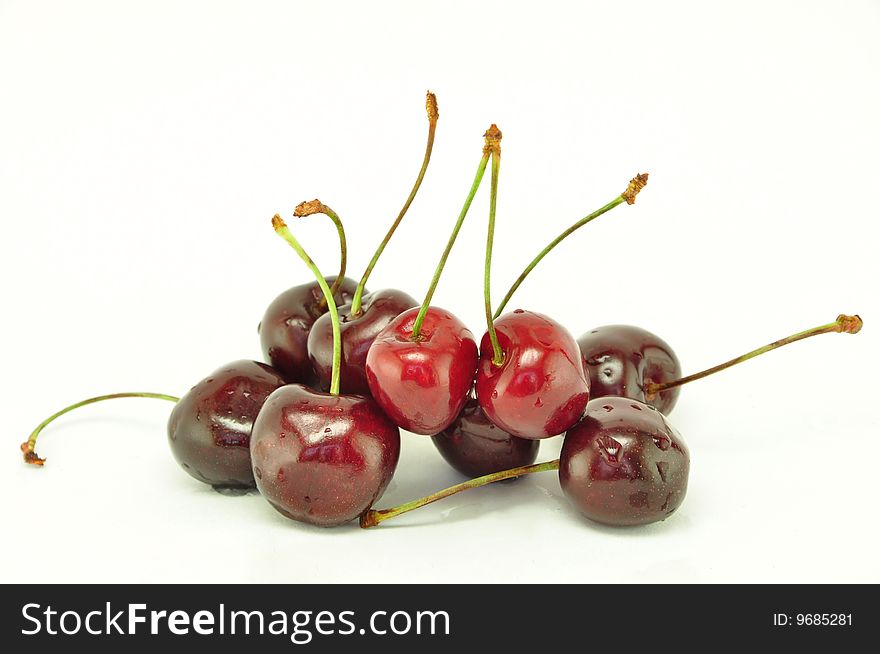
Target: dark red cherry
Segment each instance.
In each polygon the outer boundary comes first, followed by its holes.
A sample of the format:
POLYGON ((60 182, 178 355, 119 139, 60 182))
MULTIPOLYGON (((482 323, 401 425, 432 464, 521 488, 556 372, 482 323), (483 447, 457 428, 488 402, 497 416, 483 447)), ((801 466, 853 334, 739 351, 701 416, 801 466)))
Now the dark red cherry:
POLYGON ((650 405, 628 398, 610 396, 591 400, 582 421, 566 433, 560 458, 559 477, 563 492, 583 515, 594 521, 615 526, 643 525, 665 519, 680 506, 686 494, 689 470, 689 452, 680 435, 668 422, 661 412, 650 405))
MULTIPOLYGON (((287 381, 309 383, 315 381, 315 375, 309 358, 307 345, 309 332, 316 320, 327 312, 327 306, 321 289, 317 282, 313 282, 292 287, 280 294, 268 307, 258 328, 264 355, 274 368, 283 374, 287 381)), ((344 277, 334 297, 338 306, 349 303, 352 299, 358 282, 344 277)), ((336 276, 324 277, 331 286, 335 282, 336 276)))
POLYGON ((681 366, 671 347, 656 335, 638 327, 626 325, 608 325, 596 328, 582 335, 577 341, 590 377, 590 392, 593 399, 606 396, 626 397, 649 403, 666 415, 675 407, 681 387, 675 387, 659 393, 648 402, 643 389, 650 383, 664 383, 681 377, 681 366))
MULTIPOLYGON (((369 394, 365 369, 367 354, 374 340, 383 329, 405 310, 418 305, 416 300, 402 291, 390 289, 363 294, 361 309, 357 316, 351 315, 351 303, 339 307, 340 326, 342 341, 341 383, 340 392, 352 394, 369 394)), ((329 389, 332 372, 333 338, 330 314, 325 314, 316 320, 309 334, 308 349, 313 368, 318 378, 318 385, 325 390, 329 389)))
POLYGON ((292 519, 320 526, 336 526, 355 519, 379 498, 392 478, 399 456, 401 433, 371 398, 353 395, 328 395, 297 384, 280 388, 268 398, 254 425, 251 441, 251 455, 257 487, 261 493, 279 512, 292 519))
POLYGON ((249 449, 250 438, 253 424, 266 398, 275 390, 284 385, 285 381, 279 373, 268 365, 248 360, 240 360, 221 367, 196 385, 180 399, 171 412, 168 424, 168 438, 173 455, 180 465, 195 479, 219 488, 249 488, 254 486, 249 449))
POLYGON ((413 340, 413 326, 421 309, 413 308, 403 312, 393 320, 379 333, 369 350, 366 361, 366 375, 371 394, 388 416, 400 427, 416 434, 429 435, 436 434, 450 425, 460 412, 472 387, 478 356, 477 346, 472 333, 457 317, 442 309, 430 307, 425 314, 418 338, 413 340))
POLYGON ((476 378, 476 391, 479 402, 487 417, 498 426, 513 435, 531 439, 547 438, 564 432, 579 420, 589 399, 589 382, 577 344, 571 334, 561 325, 545 315, 519 309, 495 319, 494 324, 504 356, 504 362, 498 367, 492 362, 493 350, 488 332, 482 337, 480 358, 476 378))
POLYGON ((432 437, 433 442, 445 460, 454 468, 468 477, 478 477, 500 471, 531 464, 536 460, 540 445, 538 440, 520 438, 511 435, 495 425, 485 416, 476 399, 469 399, 457 418, 446 429, 432 437))

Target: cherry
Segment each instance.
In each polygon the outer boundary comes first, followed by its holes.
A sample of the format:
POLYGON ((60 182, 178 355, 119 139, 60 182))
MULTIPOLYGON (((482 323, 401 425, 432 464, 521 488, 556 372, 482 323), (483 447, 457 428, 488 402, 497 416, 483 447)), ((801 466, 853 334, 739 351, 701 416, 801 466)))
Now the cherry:
POLYGON ((484 273, 484 305, 488 331, 482 338, 475 387, 478 400, 487 417, 506 432, 522 438, 539 439, 562 433, 579 420, 589 398, 589 383, 577 345, 569 332, 550 318, 541 314, 518 310, 494 320, 492 311, 490 279, 502 135, 494 124, 487 134, 487 147, 492 157, 492 170, 488 228, 484 273))
POLYGON ((370 393, 398 426, 418 434, 433 435, 448 427, 458 416, 472 388, 478 353, 473 335, 458 318, 447 311, 430 306, 431 301, 448 258, 483 177, 490 156, 488 131, 487 142, 473 182, 433 277, 421 307, 402 312, 377 336, 368 351, 366 362, 366 375, 370 393))
MULTIPOLYGON (((380 243, 355 290, 351 303, 339 307, 342 343, 341 390, 347 393, 368 394, 369 390, 365 370, 367 353, 375 338, 395 318, 407 309, 418 306, 418 302, 406 293, 392 288, 365 294, 365 286, 378 260, 412 203, 424 178, 431 156, 439 113, 435 94, 427 92, 426 107, 429 123, 427 143, 421 168, 413 187, 399 214, 380 243)), ((308 351, 321 388, 327 388, 331 378, 333 337, 330 317, 325 314, 315 322, 309 336, 308 351)))
POLYGON ((251 455, 257 487, 273 507, 291 519, 320 526, 335 526, 357 518, 383 493, 391 479, 399 457, 400 432, 372 399, 355 395, 330 395, 295 384, 280 389, 269 397, 255 424, 251 441, 251 455))
POLYGON ((89 398, 62 409, 40 423, 21 447, 26 463, 42 466, 45 461, 35 453, 36 440, 43 429, 59 417, 79 407, 111 399, 134 398, 160 399, 176 403, 170 415, 168 423, 168 437, 173 456, 193 478, 218 488, 252 488, 254 484, 249 452, 249 441, 253 423, 263 403, 271 392, 284 385, 285 381, 278 371, 265 364, 248 360, 239 360, 221 367, 196 385, 181 398, 163 394, 138 392, 118 393, 89 398))
POLYGON ((519 438, 504 431, 489 420, 485 415, 476 399, 469 399, 456 419, 445 429, 432 437, 432 441, 446 461, 454 468, 468 477, 477 477, 516 467, 528 465, 534 462, 538 453, 540 444, 538 440, 519 438))
POLYGON ((495 321, 495 329, 504 357, 499 366, 492 358, 493 349, 489 333, 485 334, 481 343, 481 355, 476 377, 476 393, 483 411, 492 422, 511 434, 522 438, 541 439, 563 433, 580 419, 589 399, 590 386, 576 342, 563 326, 544 315, 528 311, 516 310, 495 321))
POLYGON ((668 422, 661 412, 652 406, 629 398, 617 397, 604 397, 590 400, 584 419, 566 433, 559 463, 559 479, 564 494, 585 517, 600 523, 616 526, 644 525, 665 519, 681 505, 686 494, 690 460, 688 450, 680 435, 668 422))
POLYGON ((196 385, 182 397, 172 411, 168 423, 168 438, 172 453, 182 468, 194 478, 217 488, 253 488, 254 484, 249 451, 249 444, 254 421, 267 397, 286 383, 279 372, 265 364, 247 360, 239 360, 221 367, 196 385))
POLYGON ((414 308, 402 313, 381 332, 371 346, 366 359, 366 378, 372 395, 388 416, 400 427, 416 434, 431 435, 443 430, 455 419, 462 408, 472 387, 477 358, 477 348, 473 335, 457 317, 442 309, 431 307, 425 314, 419 337, 413 337, 413 329, 419 310, 414 308))
POLYGON ((398 429, 371 398, 357 395, 340 395, 340 383, 342 346, 339 313, 332 299, 331 289, 312 260, 303 249, 280 217, 273 217, 273 226, 277 233, 289 243, 314 274, 327 300, 334 341, 330 393, 324 393, 296 384, 277 389, 266 401, 255 422, 250 443, 253 471, 259 491, 275 509, 291 519, 320 526, 336 526, 352 520, 368 509, 386 488, 395 470, 399 456, 400 434, 398 429))
POLYGON ((681 377, 681 367, 678 359, 671 347, 657 336, 641 328, 627 325, 609 325, 596 328, 584 334, 577 340, 590 380, 590 392, 593 399, 608 396, 628 397, 646 402, 667 415, 674 407, 680 393, 677 387, 665 393, 659 394, 647 402, 644 391, 648 384, 667 382, 681 377))
MULTIPOLYGON (((299 382, 312 383, 317 380, 308 353, 308 335, 315 321, 328 310, 319 285, 315 282, 295 286, 285 291, 275 298, 266 311, 258 329, 264 356, 289 382, 299 382)), ((354 280, 343 277, 334 298, 339 305, 346 304, 351 301, 356 284, 354 280)), ((337 277, 326 277, 327 284, 334 284, 337 277)))
POLYGON ((675 405, 681 385, 698 380, 775 349, 814 336, 827 333, 857 333, 863 325, 860 316, 840 314, 835 321, 788 336, 723 363, 686 377, 681 377, 678 360, 670 347, 658 337, 637 327, 616 325, 598 328, 582 336, 578 342, 591 377, 591 393, 596 397, 615 395, 632 398, 650 404, 664 413, 670 412, 675 405))
MULTIPOLYGON (((316 319, 328 312, 326 300, 317 281, 296 286, 281 293, 268 307, 258 327, 263 353, 272 366, 282 373, 288 382, 314 383, 316 379, 307 350, 308 335, 316 319)), ((293 213, 297 218, 321 213, 329 217, 337 228, 340 246, 340 271, 335 277, 326 277, 337 305, 349 303, 353 298, 357 283, 345 276, 347 260, 347 247, 344 229, 340 219, 334 211, 317 200, 299 204, 293 213)))
MULTIPOLYGON (((368 352, 376 337, 398 316, 405 310, 418 306, 418 302, 405 292, 393 289, 384 289, 363 295, 360 313, 354 314, 351 303, 338 307, 342 340, 341 389, 345 393, 366 394, 370 393, 366 375, 366 361, 368 352)), ((329 387, 333 366, 332 354, 333 350, 332 320, 326 313, 316 320, 309 334, 308 349, 311 362, 318 379, 318 386, 324 389, 329 387)))

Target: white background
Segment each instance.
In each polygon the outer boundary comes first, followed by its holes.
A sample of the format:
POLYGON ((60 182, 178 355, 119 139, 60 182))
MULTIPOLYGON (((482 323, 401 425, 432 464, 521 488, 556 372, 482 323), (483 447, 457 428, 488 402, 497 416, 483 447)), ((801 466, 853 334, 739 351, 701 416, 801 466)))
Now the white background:
MULTIPOLYGON (((878 546, 877 290, 880 10, 878 2, 588 3, 179 3, 0 2, 0 282, 2 289, 0 401, 2 415, 0 580, 5 581, 408 581, 754 581, 880 581, 878 546), (621 206, 572 237, 533 273, 512 305, 550 313, 576 334, 617 321, 644 326, 672 343, 688 373, 845 313, 860 313, 867 325, 859 336, 829 335, 801 343, 684 389, 672 419, 692 449, 692 472, 687 500, 668 522, 621 531, 589 524, 570 509, 552 472, 458 496, 370 531, 312 528, 285 520, 257 495, 224 498, 182 473, 169 454, 164 428, 170 405, 143 399, 101 404, 73 413, 44 432, 38 450, 49 460, 43 470, 23 465, 17 447, 41 418, 75 400, 106 392, 144 390, 179 394, 228 360, 261 356, 255 328, 266 305, 284 288, 308 280, 308 271, 271 229, 270 217, 316 196, 340 212, 349 234, 351 276, 358 277, 412 185, 425 146, 424 92, 436 91, 441 113, 434 156, 422 190, 371 279, 370 288, 399 287, 421 298, 477 166, 485 127, 496 121, 504 133, 493 287, 497 299, 535 251, 569 224, 618 195, 635 172, 650 171, 650 182, 634 207, 621 206)), ((434 300, 483 333, 481 271, 488 198, 487 175, 434 300)), ((399 470, 380 506, 389 506, 460 481, 425 438, 405 434, 399 470)), ((334 229, 316 217, 294 225, 303 242, 329 273, 338 266, 334 229)), ((541 461, 556 455, 559 439, 542 444, 541 461)))

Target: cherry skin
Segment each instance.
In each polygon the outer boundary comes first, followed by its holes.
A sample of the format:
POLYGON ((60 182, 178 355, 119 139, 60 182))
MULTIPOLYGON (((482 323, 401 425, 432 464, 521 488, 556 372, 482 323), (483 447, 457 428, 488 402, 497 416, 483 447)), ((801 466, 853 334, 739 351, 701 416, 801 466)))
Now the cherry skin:
MULTIPOLYGON (((404 311, 419 304, 416 300, 400 290, 385 289, 363 295, 360 313, 356 316, 351 315, 351 303, 343 305, 338 308, 342 341, 341 382, 341 393, 364 394, 370 393, 365 370, 367 354, 374 340, 382 330, 404 311)), ((309 334, 308 349, 313 368, 318 378, 318 386, 325 390, 329 389, 332 372, 333 338, 330 314, 325 314, 316 320, 309 334)))
POLYGON ((391 479, 397 464, 400 450, 400 432, 371 398, 354 395, 329 395, 295 383, 279 389, 269 396, 255 422, 251 440, 251 456, 258 489, 274 508, 291 519, 319 526, 336 526, 357 518, 381 496, 391 479))
POLYGON ((661 412, 652 406, 629 398, 609 396, 591 400, 583 420, 566 433, 560 458, 559 477, 563 492, 585 517, 600 523, 616 526, 644 525, 665 519, 680 506, 686 494, 689 470, 689 452, 680 435, 667 421, 661 412))
POLYGON ((253 424, 266 398, 274 391, 286 383, 278 371, 265 364, 247 360, 240 360, 221 367, 196 385, 180 399, 171 412, 168 424, 168 438, 173 455, 183 469, 196 479, 218 488, 253 488, 254 482, 250 458, 249 445, 253 424))
POLYGON ((432 437, 432 441, 446 461, 454 468, 468 477, 477 477, 517 467, 529 465, 536 460, 540 445, 538 440, 520 438, 511 435, 495 425, 486 417, 476 399, 469 399, 456 419, 445 429, 432 437))
MULTIPOLYGON (((267 361, 290 382, 314 382, 315 376, 308 354, 307 342, 309 333, 315 321, 327 312, 327 306, 321 289, 317 281, 293 287, 283 292, 269 305, 258 327, 263 353, 267 361)), ((337 306, 351 302, 357 285, 357 281, 344 277, 334 297, 337 306)), ((331 286, 335 282, 336 276, 327 276, 326 280, 331 286)))
POLYGON ((681 387, 675 387, 662 392, 647 401, 643 388, 652 383, 663 383, 680 378, 682 373, 679 361, 671 347, 656 335, 638 327, 626 325, 609 325, 596 328, 582 335, 577 341, 590 377, 591 398, 614 396, 631 398, 650 404, 666 415, 675 407, 681 387))
POLYGON ((545 315, 519 309, 495 319, 494 324, 504 357, 503 363, 499 367, 492 362, 493 350, 488 332, 482 337, 480 358, 476 378, 476 392, 480 405, 488 418, 505 431, 520 438, 541 439, 563 433, 580 419, 589 399, 590 386, 577 343, 564 327, 545 315))
POLYGON ((460 412, 472 387, 478 356, 477 346, 472 333, 457 317, 442 309, 431 307, 426 312, 418 338, 413 340, 413 326, 421 309, 413 308, 403 312, 388 324, 376 338, 368 352, 366 362, 366 375, 371 394, 388 416, 400 427, 416 434, 429 435, 436 434, 450 425, 460 412))

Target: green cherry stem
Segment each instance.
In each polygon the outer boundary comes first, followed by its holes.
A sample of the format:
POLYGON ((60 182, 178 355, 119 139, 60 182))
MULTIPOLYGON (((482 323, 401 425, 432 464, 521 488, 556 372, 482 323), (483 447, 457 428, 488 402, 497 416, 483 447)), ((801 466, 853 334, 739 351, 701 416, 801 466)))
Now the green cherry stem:
POLYGON ((464 491, 484 486, 496 482, 538 472, 558 470, 560 462, 558 458, 551 461, 514 468, 507 470, 490 474, 463 482, 419 499, 392 508, 379 510, 371 509, 364 512, 360 518, 360 527, 365 528, 374 527, 386 520, 464 491))
MULTIPOLYGON (((315 200, 302 202, 295 208, 293 216, 298 217, 304 217, 316 214, 323 214, 332 220, 337 229, 340 248, 340 269, 330 289, 331 293, 331 297, 335 297, 343 281, 346 272, 347 262, 347 242, 343 225, 340 218, 332 209, 315 199, 315 200)), ((327 297, 323 297, 318 303, 318 309, 322 309, 327 303, 327 297)))
POLYGON ((648 173, 638 175, 631 180, 627 188, 623 193, 607 204, 581 219, 564 231, 546 246, 521 273, 498 306, 494 314, 494 318, 498 318, 501 314, 513 295, 530 273, 546 255, 568 236, 596 218, 625 202, 630 205, 634 204, 637 193, 646 185, 648 178, 648 173))
POLYGON ((474 180, 449 240, 439 262, 428 290, 412 328, 412 340, 418 340, 420 336, 422 325, 447 260, 477 191, 481 183, 489 158, 489 153, 484 153, 480 161, 474 180))
POLYGON ((492 364, 496 366, 502 366, 504 359, 504 355, 498 339, 493 320, 491 301, 491 265, 494 236, 498 181, 501 151, 500 144, 502 134, 496 125, 492 124, 485 134, 484 154, 491 154, 492 162, 489 219, 488 224, 484 272, 484 301, 488 332, 493 350, 492 364))
POLYGON ((42 421, 32 432, 27 441, 21 444, 21 450, 24 456, 24 461, 29 464, 40 466, 44 466, 45 460, 36 454, 35 447, 38 436, 46 427, 58 418, 74 410, 84 406, 107 400, 129 398, 142 398, 166 400, 175 403, 179 401, 178 397, 164 394, 145 392, 126 392, 99 396, 80 401, 64 408, 42 421))
POLYGON ((834 322, 809 329, 776 341, 706 370, 675 380, 663 383, 651 383, 645 386, 644 390, 646 399, 651 402, 659 393, 698 380, 765 353, 786 345, 814 336, 827 333, 844 333, 855 334, 859 332, 863 325, 862 319, 857 315, 849 315, 841 314, 834 322))
POLYGON ((356 316, 360 314, 363 294, 368 280, 378 260, 412 203, 422 183, 431 157, 434 141, 437 121, 439 114, 436 96, 429 91, 426 98, 426 107, 429 123, 427 142, 422 165, 420 171, 412 189, 406 201, 389 230, 379 245, 364 273, 355 291, 351 305, 351 315, 356 316))
POLYGON ((341 332, 338 311, 330 288, 317 266, 295 238, 281 217, 276 214, 272 220, 272 225, 277 234, 283 238, 296 252, 313 273, 324 294, 331 318, 333 335, 333 359, 330 391, 330 395, 339 395, 340 389, 341 343, 341 332))

